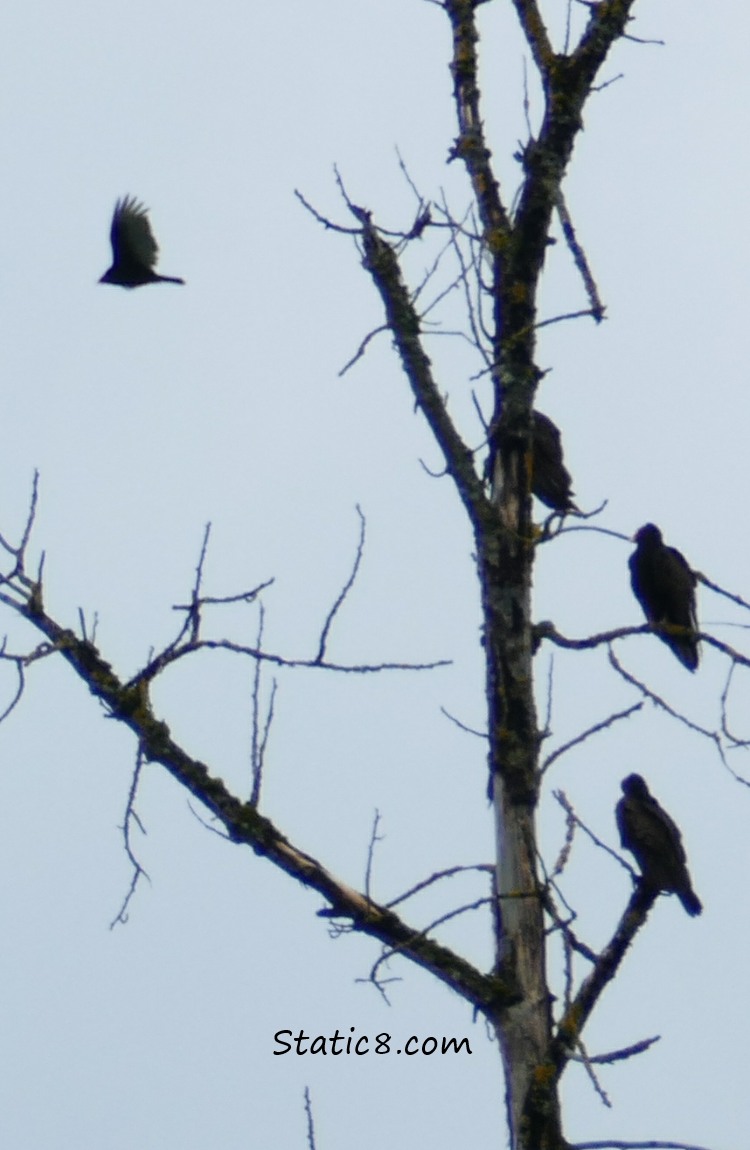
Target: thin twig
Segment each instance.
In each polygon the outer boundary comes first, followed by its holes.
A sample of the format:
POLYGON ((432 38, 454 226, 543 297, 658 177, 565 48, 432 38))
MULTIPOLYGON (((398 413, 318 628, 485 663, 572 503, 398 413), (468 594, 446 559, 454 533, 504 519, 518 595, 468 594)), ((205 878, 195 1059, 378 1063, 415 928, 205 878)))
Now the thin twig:
MULTIPOLYGON (((492 897, 483 897, 471 903, 463 905, 452 910, 432 921, 425 927, 416 933, 416 937, 426 939, 429 933, 442 924, 470 911, 477 910, 493 902, 492 897)), ((401 945, 387 948, 374 964, 372 968, 370 977, 374 982, 379 966, 401 951, 401 945)))
POLYGON ((0 653, 0 658, 4 661, 11 662, 15 667, 18 679, 16 690, 14 695, 10 702, 0 714, 0 723, 2 723, 10 714, 19 702, 23 694, 25 687, 25 672, 24 668, 27 661, 28 657, 14 657, 6 655, 4 651, 5 641, 3 639, 3 649, 0 653))
MULTIPOLYGON (((261 735, 260 720, 260 701, 262 670, 262 661, 256 661, 254 668, 252 696, 252 739, 251 743, 252 783, 250 802, 256 808, 259 803, 266 749, 273 719, 275 698, 277 686, 276 679, 272 683, 270 698, 261 735)), ((259 618, 256 640, 258 648, 262 647, 262 643, 265 620, 265 611, 262 602, 259 607, 259 618)))
POLYGON ((368 849, 365 878, 364 894, 367 899, 371 899, 371 882, 374 859, 375 848, 377 843, 383 841, 383 836, 378 835, 378 830, 381 818, 380 813, 376 808, 373 820, 373 824, 368 849))
POLYGON ((435 873, 428 878, 421 881, 411 888, 394 899, 385 904, 387 908, 391 909, 431 886, 435 883, 462 873, 471 872, 479 872, 493 874, 495 868, 489 864, 474 864, 455 866, 435 873))
POLYGON ((540 778, 544 775, 554 761, 576 746, 582 743, 595 734, 601 732, 619 721, 627 718, 643 708, 644 702, 639 702, 619 712, 612 714, 605 719, 593 725, 557 748, 545 759, 539 770, 540 778))
POLYGON ((676 710, 638 679, 624 668, 615 655, 614 651, 610 646, 609 655, 609 662, 622 678, 636 689, 659 709, 684 725, 690 730, 710 740, 717 750, 723 765, 733 774, 726 759, 719 732, 710 730, 701 726, 676 710))
POLYGON ((577 1046, 579 1052, 578 1056, 574 1055, 575 1060, 582 1063, 597 1094, 605 1107, 611 1110, 612 1104, 608 1096, 601 1085, 598 1079, 592 1064, 593 1060, 589 1057, 584 1043, 579 1039, 577 1046))
POLYGON ((294 189, 294 195, 306 210, 321 224, 328 230, 332 230, 343 234, 354 235, 358 235, 358 229, 339 225, 334 223, 315 209, 298 189, 294 189))
POLYGON ((635 882, 639 877, 626 860, 595 835, 576 813, 563 790, 553 791, 553 796, 560 804, 569 816, 573 820, 598 848, 604 851, 617 861, 628 873, 635 882))
POLYGON ((109 925, 111 931, 118 924, 124 925, 128 920, 128 908, 141 878, 145 877, 150 882, 150 877, 139 861, 133 849, 131 839, 131 824, 135 824, 143 835, 148 834, 135 808, 136 799, 141 773, 145 760, 143 749, 139 746, 136 756, 135 766, 129 790, 123 823, 121 827, 125 851, 132 868, 130 885, 117 914, 109 925))
POLYGON ((325 656, 326 646, 331 627, 337 613, 343 604, 356 579, 363 556, 366 532, 366 520, 358 503, 355 507, 359 519, 359 536, 353 565, 350 574, 328 613, 321 632, 320 641, 315 663, 322 664, 325 656))
MULTIPOLYGON (((593 1056, 589 1056, 589 1062, 596 1064, 611 1064, 619 1061, 623 1061, 644 1052, 661 1039, 661 1036, 656 1036, 642 1040, 627 1047, 615 1051, 593 1056)), ((573 1060, 577 1060, 575 1055, 573 1055, 573 1060)))
POLYGON ((462 731, 482 739, 487 740, 488 736, 487 732, 478 730, 468 726, 448 711, 442 704, 439 709, 444 716, 462 731))
POLYGON ((581 277, 590 305, 590 313, 598 324, 604 319, 605 309, 600 299, 597 286, 587 260, 584 250, 578 240, 562 190, 558 188, 555 204, 565 240, 576 267, 581 277))
POLYGON ((537 322, 534 326, 536 330, 562 322, 587 317, 593 318, 598 322, 605 318, 603 308, 588 308, 566 313, 559 314, 549 318, 537 322))
POLYGON ((750 610, 750 603, 737 594, 728 591, 713 582, 700 572, 695 571, 694 573, 697 580, 716 593, 728 599, 738 605, 746 609, 750 610))
POLYGON ((316 1150, 313 1114, 309 1087, 305 1085, 304 1096, 304 1102, 307 1126, 307 1139, 309 1150, 316 1150))
POLYGON ((637 1141, 606 1140, 602 1141, 582 1142, 571 1144, 569 1150, 707 1150, 706 1147, 679 1142, 655 1140, 643 1141, 637 1141))

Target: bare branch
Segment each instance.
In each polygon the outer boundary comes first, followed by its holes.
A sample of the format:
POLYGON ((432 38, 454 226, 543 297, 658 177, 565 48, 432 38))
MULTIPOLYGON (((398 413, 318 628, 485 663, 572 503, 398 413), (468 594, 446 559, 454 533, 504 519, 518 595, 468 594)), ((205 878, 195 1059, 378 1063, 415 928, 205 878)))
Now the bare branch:
POLYGON ((666 46, 666 41, 654 38, 640 38, 628 33, 623 35, 623 39, 635 43, 643 45, 666 46))
MULTIPOLYGON (((14 557, 15 563, 8 575, 0 576, 0 586, 5 585, 10 590, 20 594, 34 589, 34 581, 26 573, 26 551, 29 543, 35 520, 38 502, 39 482, 39 473, 36 469, 33 475, 31 496, 26 520, 20 543, 15 547, 0 534, 0 546, 10 555, 14 557), (21 582, 23 592, 17 587, 12 586, 13 579, 21 582)), ((17 601, 11 595, 2 600, 12 606, 17 607, 17 601)), ((42 552, 37 583, 41 582, 41 572, 44 556, 42 552)))
POLYGON ((307 1138, 309 1150, 316 1150, 314 1126, 311 1099, 309 1087, 305 1086, 304 1095, 304 1102, 307 1124, 307 1138))
POLYGON ((343 366, 338 372, 338 377, 342 378, 359 360, 363 358, 369 344, 376 336, 388 330, 388 324, 381 324, 369 332, 360 343, 355 353, 343 366))
POLYGON ((134 686, 137 682, 146 683, 155 677, 181 654, 187 648, 194 648, 199 642, 201 619, 201 607, 200 590, 202 582, 203 570, 210 535, 211 523, 206 523, 196 568, 195 577, 189 605, 185 607, 177 606, 172 609, 186 610, 186 617, 175 639, 170 643, 156 656, 150 656, 148 664, 132 681, 134 686))
POLYGON ((558 1025, 556 1035, 550 1046, 550 1061, 556 1067, 557 1077, 561 1074, 570 1058, 588 1019, 602 992, 615 975, 624 956, 637 931, 645 924, 646 919, 659 893, 639 882, 634 891, 611 940, 600 954, 592 971, 587 975, 573 1001, 558 1025))
POLYGON ((566 992, 565 997, 566 1007, 570 1003, 572 995, 572 951, 579 953, 593 965, 597 960, 597 955, 590 947, 579 939, 570 925, 577 917, 567 901, 556 880, 556 875, 562 873, 571 849, 577 820, 575 816, 566 818, 566 837, 556 865, 551 874, 548 874, 543 859, 539 855, 539 860, 545 879, 545 887, 541 893, 542 904, 546 913, 553 921, 554 925, 545 932, 548 935, 560 930, 563 936, 566 971, 566 992), (564 906, 569 916, 565 920, 558 911, 551 893, 553 890, 564 906))
POLYGON ((598 290, 583 249, 579 242, 561 189, 557 191, 556 208, 566 243, 581 277, 590 305, 590 314, 598 324, 604 319, 605 308, 599 296, 598 290))
POLYGON ((553 792, 553 796, 560 804, 566 812, 569 819, 573 820, 597 847, 608 854, 627 870, 633 881, 637 881, 639 877, 626 860, 595 835, 590 829, 579 817, 575 812, 564 791, 559 790, 553 792))
POLYGON ((200 630, 200 616, 201 602, 200 593, 202 585, 203 573, 210 535, 211 523, 207 522, 196 569, 195 578, 191 599, 191 609, 189 614, 191 639, 195 642, 198 638, 200 630))
POLYGON ((417 216, 422 215, 428 206, 429 202, 419 191, 414 180, 408 170, 399 148, 397 146, 395 150, 399 168, 403 175, 417 202, 417 216))
POLYGON ((444 0, 444 7, 451 22, 453 33, 453 57, 451 63, 459 136, 450 155, 451 159, 460 158, 466 167, 473 189, 485 235, 494 247, 501 236, 507 236, 510 231, 510 222, 500 197, 499 186, 490 163, 490 151, 485 140, 480 105, 480 91, 478 81, 478 63, 476 47, 479 38, 473 6, 457 0, 444 0))
MULTIPOLYGON (((444 923, 469 911, 480 909, 492 903, 493 899, 489 897, 484 897, 471 903, 460 906, 435 919, 419 932, 420 937, 427 939, 428 933, 444 923)), ((394 956, 401 952, 401 945, 387 948, 374 964, 372 968, 369 980, 377 983, 377 972, 380 966, 394 956)))
POLYGON ((599 1082, 592 1064, 593 1060, 589 1057, 583 1042, 579 1040, 578 1045, 579 1054, 573 1056, 573 1060, 582 1063, 597 1094, 605 1107, 611 1110, 612 1104, 608 1096, 599 1082))
POLYGON ((349 576, 343 587, 332 606, 325 621, 321 634, 317 656, 314 662, 318 664, 323 664, 328 637, 332 625, 337 613, 344 602, 356 579, 363 556, 366 532, 366 521, 360 506, 356 505, 355 509, 359 518, 360 524, 359 537, 353 565, 349 576))
POLYGON ((572 808, 568 803, 563 792, 559 792, 565 801, 559 800, 563 806, 566 814, 566 831, 564 840, 557 859, 547 881, 551 881, 562 874, 569 860, 575 835, 575 828, 579 824, 572 808))
POLYGON ((612 714, 605 719, 593 725, 557 748, 545 759, 539 771, 540 777, 544 775, 554 761, 576 746, 582 743, 595 734, 604 730, 621 720, 629 717, 641 709, 644 704, 640 702, 622 711, 612 714))
POLYGON ((440 706, 440 711, 444 716, 462 731, 480 738, 487 740, 488 736, 487 732, 478 730, 468 726, 462 722, 448 711, 444 706, 440 706))
MULTIPOLYGON (((201 596, 197 601, 197 606, 201 609, 206 606, 218 606, 231 605, 239 603, 250 604, 256 601, 261 593, 274 584, 275 578, 270 578, 252 588, 232 595, 216 597, 212 596, 201 596)), ((194 609, 194 603, 187 604, 172 604, 172 610, 190 612, 194 609)))
POLYGON ((36 650, 21 656, 9 654, 6 649, 7 638, 3 638, 0 648, 0 661, 12 664, 16 672, 17 680, 16 689, 10 701, 0 715, 0 724, 8 717, 20 701, 25 689, 25 668, 31 663, 54 653, 47 644, 40 645, 36 650))
POLYGON ((447 468, 456 485, 459 494, 474 524, 494 517, 494 512, 484 493, 483 485, 473 466, 473 454, 460 436, 448 414, 442 397, 433 378, 430 361, 424 350, 420 336, 420 320, 404 283, 396 253, 377 232, 368 212, 351 204, 351 209, 362 225, 364 263, 381 295, 390 329, 417 404, 422 410, 445 457, 447 468))
MULTIPOLYGON (((596 1064, 611 1064, 619 1061, 623 1061, 640 1054, 644 1052, 657 1042, 661 1040, 661 1036, 656 1036, 642 1040, 625 1048, 603 1054, 593 1056, 589 1056, 589 1062, 596 1064)), ((577 1060, 575 1054, 572 1060, 577 1060)))
POLYGON ((698 581, 716 593, 728 599, 738 605, 746 609, 750 610, 750 603, 738 595, 727 591, 713 582, 700 572, 694 571, 694 575, 698 581))
MULTIPOLYGON (((452 660, 436 660, 424 663, 386 662, 374 664, 340 664, 327 661, 319 661, 317 657, 310 659, 294 659, 228 640, 216 640, 202 639, 194 643, 187 643, 174 652, 165 662, 164 666, 199 651, 225 651, 266 662, 279 667, 318 669, 355 674, 369 674, 396 670, 423 671, 451 665, 452 660)), ((134 686, 155 677, 151 671, 152 663, 134 678, 129 685, 134 686)))
POLYGON ((591 317, 595 319, 598 324, 604 318, 603 309, 599 309, 589 308, 561 314, 539 321, 534 325, 536 330, 562 322, 587 317, 591 317))
POLYGON ((546 76, 554 57, 554 52, 536 0, 513 0, 519 20, 536 65, 541 76, 546 76))
POLYGON ((632 1141, 607 1140, 603 1141, 583 1142, 571 1144, 569 1150, 707 1150, 706 1147, 679 1142, 655 1140, 634 1142, 632 1141))
POLYGON ((470 872, 480 872, 494 875, 494 867, 488 864, 474 864, 455 866, 435 873, 428 878, 421 881, 401 895, 384 905, 390 909, 409 899, 439 881, 460 874, 470 872))
POLYGON ((313 217, 318 222, 326 229, 335 231, 343 234, 356 235, 359 229, 351 228, 336 224, 316 210, 298 189, 294 189, 294 195, 302 205, 313 217))
POLYGON ((582 650, 593 649, 602 645, 609 645, 617 639, 640 634, 658 633, 660 629, 657 625, 647 624, 617 628, 607 631, 598 633, 583 639, 574 639, 563 636, 550 621, 543 621, 535 625, 534 632, 536 642, 546 639, 563 648, 575 650, 582 650))
POLYGON ((538 138, 529 140, 521 157, 525 175, 513 230, 514 251, 512 260, 514 289, 520 299, 517 307, 508 302, 510 326, 508 337, 528 344, 533 326, 537 284, 544 263, 551 217, 572 152, 575 139, 582 126, 583 110, 597 74, 615 41, 623 35, 634 0, 613 0, 591 6, 588 24, 572 55, 561 56, 553 54, 536 0, 513 0, 531 50, 542 77, 545 97, 545 114, 538 138), (521 300, 521 285, 527 290, 521 300))
MULTIPOLYGON (((254 666, 252 701, 252 737, 251 750, 252 776, 253 780, 250 801, 253 806, 257 806, 259 802, 266 751, 274 714, 274 708, 277 686, 276 679, 272 681, 271 692, 262 732, 260 721, 260 698, 262 663, 258 660, 254 666)), ((259 648, 262 643, 265 616, 265 611, 262 602, 259 608, 259 618, 256 642, 259 648)))
MULTIPOLYGON (((578 953, 593 965, 597 960, 597 953, 579 938, 571 928, 569 922, 562 919, 557 912, 551 899, 547 896, 544 900, 545 911, 553 918, 555 925, 553 930, 560 930, 563 936, 566 948, 578 953)), ((566 991, 566 1005, 571 1001, 571 994, 566 991)), ((556 884, 552 883, 557 889, 556 884)))
POLYGON ((697 724, 673 708, 664 700, 624 668, 610 647, 609 656, 610 663, 626 682, 635 687, 641 694, 658 708, 690 729, 708 739, 715 747, 721 759, 723 765, 733 774, 726 759, 719 731, 712 731, 697 724))
MULTIPOLYGON (((50 648, 58 651, 112 717, 130 729, 138 739, 138 762, 157 762, 222 824, 232 842, 245 844, 302 884, 317 891, 329 905, 327 915, 351 920, 351 928, 376 938, 396 952, 428 970, 490 1018, 518 997, 518 991, 507 979, 495 974, 485 975, 460 956, 407 925, 394 912, 336 879, 319 861, 294 845, 250 803, 242 801, 231 793, 221 778, 211 774, 205 764, 191 757, 173 739, 167 725, 154 715, 146 681, 122 682, 93 645, 57 623, 42 609, 41 598, 32 591, 26 602, 16 608, 23 617, 46 636, 50 648)), ((129 826, 138 779, 139 765, 131 789, 125 825, 129 826)))
MULTIPOLYGON (((750 746, 750 740, 744 740, 737 737, 729 730, 728 713, 728 700, 730 688, 736 664, 730 664, 725 685, 720 696, 721 714, 721 730, 725 737, 731 745, 727 750, 746 749, 750 746)), ((749 787, 750 782, 734 771, 727 765, 735 780, 749 787)))
POLYGON ((29 512, 20 544, 16 552, 19 574, 23 574, 23 568, 25 553, 29 542, 35 519, 38 503, 39 481, 39 472, 35 469, 33 478, 31 498, 29 512))
MULTIPOLYGON (((486 370, 491 370, 492 362, 491 355, 484 345, 483 336, 480 330, 481 320, 477 315, 481 316, 481 309, 476 309, 472 293, 469 275, 470 267, 474 275, 474 282, 481 285, 481 279, 479 275, 476 260, 472 260, 471 264, 467 265, 460 245, 458 241, 459 227, 451 229, 451 244, 460 268, 459 278, 464 290, 464 301, 472 338, 472 342, 479 352, 482 358, 486 370)), ((450 220, 447 202, 443 195, 443 208, 446 218, 450 220)), ((485 424, 485 433, 487 428, 485 424)))
MULTIPOLYGON (((649 623, 634 627, 622 627, 598 633, 583 639, 573 639, 562 635, 550 621, 542 621, 534 627, 535 638, 537 642, 547 639, 558 646, 568 649, 577 650, 593 649, 602 645, 611 645, 615 640, 632 635, 645 634, 668 634, 683 633, 688 629, 666 624, 662 625, 649 623)), ((734 663, 750 667, 750 658, 708 633, 701 631, 691 632, 697 638, 728 656, 734 663)))
POLYGON ((144 836, 147 832, 135 808, 135 804, 144 758, 143 752, 139 746, 136 756, 135 766, 127 801, 123 823, 121 827, 125 851, 132 868, 132 874, 129 888, 116 915, 109 925, 111 931, 116 925, 128 923, 128 908, 141 878, 151 881, 149 876, 138 860, 132 847, 131 836, 131 824, 135 824, 144 836))
MULTIPOLYGON (((616 83, 625 78, 625 74, 621 72, 597 85, 593 85, 591 91, 594 92, 601 92, 605 90, 616 83)), ((623 37, 624 40, 629 37, 623 37)))
POLYGON ((369 900, 371 896, 371 882, 375 848, 377 843, 382 841, 383 836, 378 835, 378 829, 380 822, 380 813, 376 808, 374 817, 373 824, 368 850, 365 879, 365 896, 369 900))

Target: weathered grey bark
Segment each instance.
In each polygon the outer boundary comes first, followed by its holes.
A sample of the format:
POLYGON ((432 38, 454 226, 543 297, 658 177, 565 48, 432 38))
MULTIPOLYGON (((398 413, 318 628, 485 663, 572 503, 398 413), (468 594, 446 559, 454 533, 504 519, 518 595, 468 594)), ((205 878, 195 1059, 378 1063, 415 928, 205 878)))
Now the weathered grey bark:
POLYGON ((614 41, 623 34, 633 0, 608 0, 592 6, 587 28, 571 55, 554 53, 536 0, 513 1, 541 80, 546 106, 538 137, 528 140, 523 157, 525 176, 515 217, 511 219, 503 204, 484 136, 478 83, 476 5, 475 0, 445 0, 453 31, 452 71, 459 132, 453 153, 467 166, 493 267, 495 412, 490 430, 496 447, 492 501, 497 510, 497 524, 491 532, 477 535, 484 618, 490 753, 497 830, 498 968, 512 966, 522 998, 502 1013, 496 1023, 505 1069, 511 1144, 514 1150, 558 1150, 564 1146, 556 1086, 562 1068, 550 1058, 554 1037, 545 965, 544 919, 537 865, 536 831, 538 730, 533 689, 531 587, 534 552, 529 473, 531 413, 540 373, 534 362, 537 291, 549 236, 552 215, 595 76, 614 41))
MULTIPOLYGON (((531 590, 534 550, 530 487, 531 415, 540 372, 535 363, 536 298, 555 206, 561 202, 561 186, 594 79, 614 41, 623 34, 633 0, 607 0, 592 7, 587 28, 570 56, 553 52, 536 0, 513 0, 540 76, 546 109, 538 136, 527 142, 523 157, 525 176, 515 217, 505 209, 484 134, 478 75, 476 0, 443 0, 453 33, 452 74, 459 132, 450 158, 462 160, 469 175, 491 269, 493 312, 492 353, 495 406, 489 435, 494 455, 492 495, 488 503, 477 480, 471 454, 448 415, 421 339, 419 316, 403 279, 396 252, 378 232, 367 209, 349 205, 360 223, 364 263, 382 296, 388 325, 416 399, 444 453, 446 465, 469 516, 475 536, 484 621, 490 769, 496 817, 498 914, 496 967, 519 991, 519 999, 494 1014, 505 1070, 509 1128, 513 1150, 564 1150, 557 1086, 576 1036, 567 1017, 562 1039, 554 1030, 547 976, 542 892, 538 872, 535 816, 538 799, 538 729, 533 688, 531 590)), ((592 301, 592 316, 601 319, 599 301, 592 301)))

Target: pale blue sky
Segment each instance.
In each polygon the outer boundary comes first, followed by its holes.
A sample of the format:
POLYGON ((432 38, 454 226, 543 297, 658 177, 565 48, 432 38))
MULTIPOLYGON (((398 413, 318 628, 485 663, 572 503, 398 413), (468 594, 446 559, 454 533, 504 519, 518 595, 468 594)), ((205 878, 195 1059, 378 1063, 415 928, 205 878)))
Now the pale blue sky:
MULTIPOLYGON (((101 652, 126 676, 170 637, 190 585, 205 522, 214 524, 205 587, 218 596, 276 577, 266 597, 268 646, 286 655, 313 655, 319 628, 352 563, 361 504, 369 531, 361 577, 333 632, 330 652, 342 661, 454 659, 434 675, 335 678, 298 670, 281 675, 265 788, 265 813, 351 885, 362 884, 374 808, 383 816, 373 892, 384 900, 439 868, 493 857, 482 745, 439 715, 441 704, 472 727, 484 723, 478 609, 469 532, 447 480, 430 480, 418 463, 440 464, 383 335, 343 380, 336 374, 383 313, 351 243, 320 229, 293 198, 297 186, 323 211, 347 223, 332 177, 337 163, 352 197, 389 228, 409 227, 414 206, 395 159, 397 146, 425 196, 444 189, 458 213, 467 200, 463 171, 445 161, 454 136, 446 16, 421 0, 100 4, 29 0, 5 13, 0 47, 2 334, 6 402, 0 468, 0 532, 20 530, 34 467, 42 473, 35 547, 45 549, 47 605, 65 626, 98 611, 101 652), (127 292, 96 284, 109 262, 108 226, 115 199, 129 192, 149 206, 165 272, 188 282, 127 292)), ((0 1141, 15 1150, 226 1150, 305 1146, 304 1084, 311 1086, 320 1150, 428 1144, 434 1149, 504 1145, 503 1089, 498 1053, 468 1009, 420 971, 393 961, 392 1008, 362 984, 378 951, 367 939, 329 940, 318 900, 249 852, 207 834, 161 769, 147 768, 138 808, 149 835, 135 842, 153 883, 138 890, 127 926, 108 931, 131 877, 119 834, 136 749, 60 662, 33 667, 25 700, 0 731, 0 1141), (273 1034, 280 1027, 320 1034, 353 1026, 359 1034, 469 1035, 472 1058, 273 1058, 273 1034)), ((604 75, 625 77, 593 98, 565 192, 610 318, 546 328, 540 340, 541 407, 560 423, 580 505, 610 501, 601 523, 628 534, 652 519, 700 571, 750 598, 750 566, 745 521, 747 390, 746 369, 747 6, 641 1, 633 33, 667 45, 620 44, 604 75)), ((661 899, 586 1033, 592 1054, 662 1034, 648 1055, 601 1073, 615 1108, 605 1112, 581 1072, 565 1077, 568 1137, 670 1138, 734 1150, 748 1130, 745 882, 750 796, 724 772, 707 742, 649 712, 560 760, 549 779, 611 845, 621 776, 639 769, 683 828, 704 917, 691 922, 674 899, 661 899)), ((251 664, 208 654, 174 668, 154 690, 157 705, 176 737, 238 791, 248 788, 251 664)), ((543 549, 536 574, 537 613, 573 636, 642 620, 628 586, 625 543, 576 532, 543 549)), ((519 173, 512 154, 523 135, 523 50, 507 0, 482 7, 487 123, 507 201, 519 173)), ((556 656, 552 746, 635 698, 594 653, 556 656)), ((696 720, 714 727, 726 665, 710 650, 692 678, 657 640, 641 637, 619 647, 629 667, 696 720)), ((589 943, 603 944, 629 892, 621 871, 581 841, 565 886, 589 943)), ((479 443, 466 379, 476 366, 460 341, 431 339, 429 353, 467 437, 479 443)), ((586 306, 565 249, 551 250, 541 309, 546 316, 586 306)), ((450 924, 440 936, 485 968, 491 963, 489 927, 477 913, 450 924)), ((413 906, 418 924, 485 890, 466 878, 413 906)), ((227 610, 215 624, 242 642, 255 637, 253 611, 227 610)), ((541 824, 550 861, 564 838, 562 813, 548 798, 541 824)), ((704 591, 700 617, 711 624, 739 617, 704 591)), ((37 639, 7 614, 0 624, 15 651, 37 639)), ((747 737, 744 676, 737 676, 733 722, 747 737)), ((432 259, 429 241, 408 256, 415 282, 432 259)), ((445 327, 459 324, 458 298, 442 310, 445 327)), ((716 627, 717 636, 741 644, 742 632, 716 627)))

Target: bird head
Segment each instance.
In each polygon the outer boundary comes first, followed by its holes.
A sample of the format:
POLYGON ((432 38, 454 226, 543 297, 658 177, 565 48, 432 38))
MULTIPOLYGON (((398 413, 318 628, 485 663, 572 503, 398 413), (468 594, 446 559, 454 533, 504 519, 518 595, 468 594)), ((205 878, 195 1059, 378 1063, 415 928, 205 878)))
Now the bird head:
POLYGON ((661 544, 662 540, 662 535, 660 529, 650 522, 638 529, 632 540, 638 544, 661 544))
POLYGON ((642 798, 649 795, 648 787, 642 776, 634 773, 622 780, 621 786, 622 790, 626 796, 634 798, 642 798))

